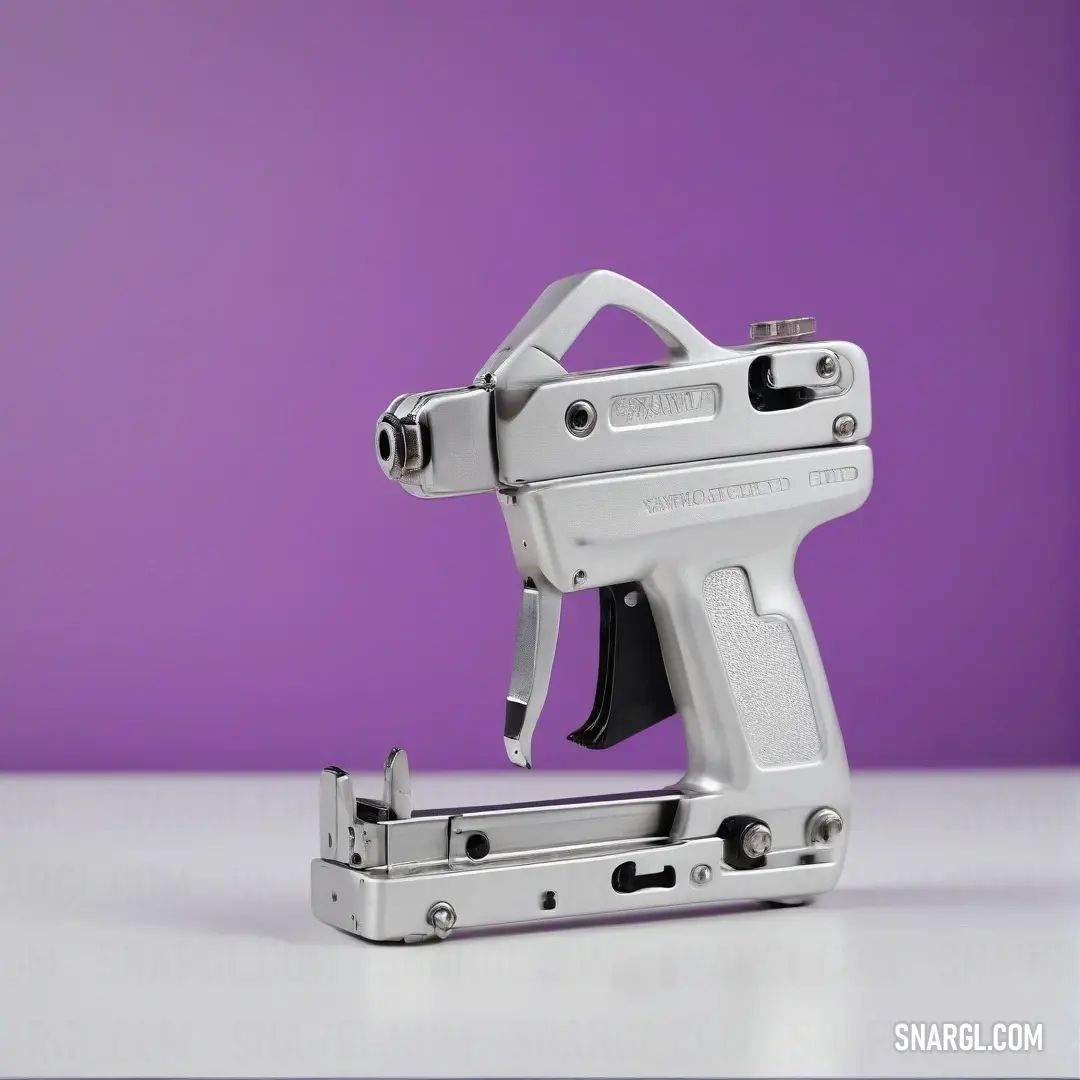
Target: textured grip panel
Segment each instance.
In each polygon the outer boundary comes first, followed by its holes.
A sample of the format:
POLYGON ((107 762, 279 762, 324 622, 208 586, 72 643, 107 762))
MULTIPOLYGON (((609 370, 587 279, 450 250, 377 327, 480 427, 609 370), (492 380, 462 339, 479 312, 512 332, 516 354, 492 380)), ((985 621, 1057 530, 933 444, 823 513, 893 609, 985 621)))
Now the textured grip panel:
POLYGON ((821 741, 803 668, 790 626, 781 616, 762 617, 756 613, 747 576, 741 568, 724 568, 707 575, 703 585, 703 599, 751 755, 760 767, 779 766, 815 761, 821 757, 821 741))

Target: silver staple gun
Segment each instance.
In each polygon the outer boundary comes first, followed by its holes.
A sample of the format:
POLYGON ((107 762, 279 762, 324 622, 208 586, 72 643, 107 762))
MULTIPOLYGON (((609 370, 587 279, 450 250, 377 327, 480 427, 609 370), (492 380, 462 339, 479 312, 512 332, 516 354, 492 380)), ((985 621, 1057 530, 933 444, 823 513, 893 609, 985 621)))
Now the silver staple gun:
POLYGON ((866 355, 849 341, 815 341, 812 318, 754 323, 749 345, 719 348, 649 290, 612 272, 596 271, 558 281, 546 289, 467 387, 398 397, 375 426, 375 451, 384 474, 424 499, 494 491, 501 505, 523 590, 503 731, 506 754, 515 766, 532 767, 532 738, 548 689, 564 594, 595 587, 600 598, 599 673, 592 712, 568 738, 588 749, 608 748, 677 713, 685 730, 689 767, 679 783, 662 790, 544 803, 414 810, 406 757, 398 748, 385 761, 382 799, 356 796, 346 771, 327 767, 320 777, 320 856, 312 862, 312 910, 325 922, 369 940, 416 942, 462 929, 600 916, 739 900, 799 904, 833 888, 842 870, 849 813, 849 776, 845 750, 815 638, 793 576, 797 545, 815 526, 859 508, 872 488, 871 409, 866 355), (588 323, 608 305, 630 311, 653 328, 668 352, 661 363, 569 374, 559 361, 588 323))

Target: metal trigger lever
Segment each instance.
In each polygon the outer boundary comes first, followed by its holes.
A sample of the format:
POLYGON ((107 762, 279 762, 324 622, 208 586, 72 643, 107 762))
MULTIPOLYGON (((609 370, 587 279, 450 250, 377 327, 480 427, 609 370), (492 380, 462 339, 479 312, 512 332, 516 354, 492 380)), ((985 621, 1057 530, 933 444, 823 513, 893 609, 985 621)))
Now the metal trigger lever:
POLYGON ((504 741, 509 760, 520 767, 531 768, 531 739, 546 697, 557 641, 561 611, 561 594, 543 579, 528 578, 524 584, 515 645, 513 671, 506 701, 504 741))
POLYGON ((592 711, 584 724, 568 736, 570 741, 589 749, 607 749, 674 715, 675 708, 660 643, 648 600, 641 585, 635 582, 600 587, 600 647, 597 686, 592 711))

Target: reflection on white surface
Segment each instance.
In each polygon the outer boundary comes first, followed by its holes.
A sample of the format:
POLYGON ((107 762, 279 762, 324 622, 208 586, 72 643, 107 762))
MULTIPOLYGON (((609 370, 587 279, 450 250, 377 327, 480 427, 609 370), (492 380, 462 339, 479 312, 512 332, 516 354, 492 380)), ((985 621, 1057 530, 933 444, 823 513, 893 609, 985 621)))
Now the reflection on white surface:
MULTIPOLYGON (((1076 1075, 1080 1006, 1080 776, 1049 774, 857 775, 848 865, 839 890, 813 907, 775 910, 755 908, 519 933, 488 933, 420 947, 371 946, 319 924, 309 912, 308 862, 318 850, 316 778, 0 778, 0 983, 4 997, 0 1063, 2 1073, 254 1075, 1076 1075), (1043 1022, 1042 1054, 897 1054, 892 1045, 896 1022, 1043 1022)), ((652 776, 512 776, 415 780, 416 805, 445 805, 649 788, 671 778, 652 776)))

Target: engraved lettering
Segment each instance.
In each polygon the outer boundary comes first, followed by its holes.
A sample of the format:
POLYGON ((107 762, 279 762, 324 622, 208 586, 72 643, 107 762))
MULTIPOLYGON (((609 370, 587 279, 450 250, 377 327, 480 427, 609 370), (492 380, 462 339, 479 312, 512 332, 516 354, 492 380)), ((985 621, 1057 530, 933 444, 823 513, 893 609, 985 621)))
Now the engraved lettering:
POLYGON ((846 467, 837 469, 816 470, 809 472, 809 486, 819 486, 828 484, 855 481, 858 477, 858 470, 854 467, 846 467))
POLYGON ((702 488, 662 494, 644 498, 642 502, 645 513, 650 515, 669 512, 679 509, 693 508, 780 493, 790 490, 790 480, 784 476, 759 482, 702 488))
POLYGON ((715 386, 684 387, 650 394, 630 394, 618 396, 612 400, 609 412, 612 428, 632 427, 708 418, 716 415, 719 393, 715 386))

